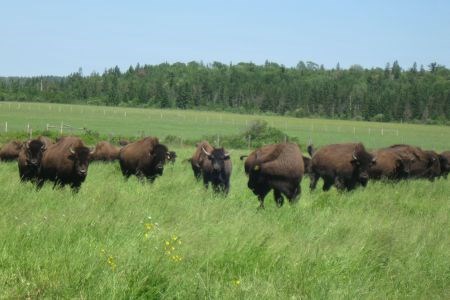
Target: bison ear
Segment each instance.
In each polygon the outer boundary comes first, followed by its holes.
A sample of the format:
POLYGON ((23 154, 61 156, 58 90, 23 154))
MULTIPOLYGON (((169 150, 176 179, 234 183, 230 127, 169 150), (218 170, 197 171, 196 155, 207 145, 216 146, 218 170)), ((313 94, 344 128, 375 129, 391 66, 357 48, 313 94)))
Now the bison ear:
POLYGON ((231 151, 229 152, 225 152, 224 155, 224 159, 226 160, 230 159, 230 157, 231 151))
POLYGON ((360 163, 356 155, 355 150, 352 155, 352 158, 351 163, 356 165, 360 165, 360 163))

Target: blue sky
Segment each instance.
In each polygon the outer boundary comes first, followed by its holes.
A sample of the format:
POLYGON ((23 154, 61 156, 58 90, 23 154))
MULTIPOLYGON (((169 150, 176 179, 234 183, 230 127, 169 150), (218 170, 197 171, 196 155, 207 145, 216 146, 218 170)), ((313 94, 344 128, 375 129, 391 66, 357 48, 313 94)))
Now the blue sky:
POLYGON ((0 10, 0 76, 66 75, 82 67, 85 75, 95 71, 102 73, 104 69, 117 65, 123 70, 136 63, 151 64, 197 61, 209 62, 218 61, 225 63, 251 62, 262 64, 267 60, 294 67, 300 60, 315 62, 329 68, 334 67, 338 61, 343 68, 357 63, 365 67, 383 67, 397 59, 402 67, 409 68, 414 62, 425 65, 435 61, 450 67, 450 1, 417 0, 339 1, 175 1, 83 1, 17 1, 3 1, 0 10))

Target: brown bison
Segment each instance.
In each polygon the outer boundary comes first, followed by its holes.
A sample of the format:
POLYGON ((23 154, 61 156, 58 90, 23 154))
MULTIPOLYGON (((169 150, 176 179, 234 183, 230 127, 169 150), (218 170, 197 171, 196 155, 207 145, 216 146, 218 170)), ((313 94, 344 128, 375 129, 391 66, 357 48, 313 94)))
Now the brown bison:
POLYGON ((168 148, 164 145, 159 143, 159 139, 152 137, 147 137, 138 141, 128 144, 121 149, 119 155, 119 160, 122 174, 127 178, 135 174, 139 179, 146 178, 152 181, 158 176, 163 175, 164 165, 169 158, 168 148))
POLYGON ((260 203, 260 208, 264 208, 264 198, 273 188, 274 192, 274 199, 278 207, 282 207, 284 200, 283 195, 288 198, 289 202, 293 203, 297 201, 301 193, 301 188, 300 184, 304 173, 304 165, 302 155, 298 145, 291 143, 282 143, 280 144, 266 145, 250 153, 244 164, 245 172, 249 176, 248 185, 249 189, 257 196, 260 203))
POLYGON ((441 176, 441 171, 440 156, 435 151, 429 150, 425 150, 427 151, 424 151, 428 158, 429 163, 429 167, 425 175, 425 177, 432 181, 436 180, 434 179, 441 176))
POLYGON ((371 152, 375 158, 377 162, 369 170, 369 175, 370 179, 385 179, 394 180, 405 179, 409 177, 411 165, 415 160, 414 156, 407 153, 402 153, 395 150, 391 148, 383 148, 371 152))
POLYGON ((0 160, 3 161, 12 161, 17 159, 21 150, 23 146, 23 145, 22 141, 14 140, 9 142, 2 147, 0 151, 0 160))
POLYGON ((443 178, 447 178, 447 177, 450 172, 450 151, 446 151, 439 154, 439 155, 441 170, 441 176, 445 177, 443 178))
POLYGON ((312 157, 311 164, 311 179, 310 186, 311 190, 315 189, 318 181, 321 177, 324 181, 323 190, 326 191, 330 189, 333 184, 340 190, 346 189, 350 190, 354 189, 358 185, 366 186, 369 178, 368 170, 377 162, 373 155, 366 151, 363 143, 346 143, 344 144, 336 144, 325 146, 314 152, 312 146, 308 148, 312 157))
POLYGON ((101 141, 96 144, 95 149, 95 153, 90 157, 91 161, 102 161, 109 162, 120 159, 119 158, 119 153, 121 148, 113 145, 110 143, 106 141, 101 141))
POLYGON ((414 158, 414 160, 411 164, 410 171, 410 178, 426 178, 430 180, 434 180, 434 178, 440 175, 440 171, 439 158, 435 152, 431 151, 423 151, 421 148, 413 146, 401 144, 393 145, 388 147, 399 153, 408 154, 414 158))
POLYGON ((18 166, 20 179, 23 181, 31 181, 37 178, 38 172, 40 167, 43 154, 47 147, 40 139, 33 139, 25 142, 19 154, 18 159, 18 166))
POLYGON ((202 175, 205 188, 207 188, 210 182, 215 192, 223 191, 226 195, 229 191, 230 183, 230 178, 232 170, 232 165, 229 154, 222 148, 213 148, 207 141, 203 141, 198 144, 195 152, 190 161, 195 176, 198 180, 202 175))
POLYGON ((87 175, 89 163, 89 157, 93 154, 95 150, 91 150, 85 146, 81 139, 77 137, 65 137, 60 139, 57 143, 50 145, 46 150, 43 155, 39 172, 38 173, 38 188, 42 187, 43 183, 48 180, 54 182, 54 187, 58 185, 62 186, 69 185, 76 192, 78 191, 81 185, 85 180, 87 175))
POLYGON ((54 143, 53 140, 45 136, 41 136, 43 135, 39 136, 36 139, 42 142, 45 146, 47 148, 54 143))
POLYGON ((303 155, 302 158, 303 158, 304 168, 304 174, 307 175, 305 174, 310 174, 311 170, 311 158, 308 157, 303 155))

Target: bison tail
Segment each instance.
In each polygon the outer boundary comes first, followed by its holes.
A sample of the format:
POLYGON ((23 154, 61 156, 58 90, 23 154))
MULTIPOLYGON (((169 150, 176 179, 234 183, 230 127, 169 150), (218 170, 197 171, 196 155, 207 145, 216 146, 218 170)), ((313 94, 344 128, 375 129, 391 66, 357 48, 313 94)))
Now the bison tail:
POLYGON ((248 157, 248 155, 243 155, 241 156, 240 157, 241 162, 244 158, 248 157))
POLYGON ((312 158, 314 151, 315 153, 315 150, 312 144, 309 144, 307 147, 307 151, 312 158))

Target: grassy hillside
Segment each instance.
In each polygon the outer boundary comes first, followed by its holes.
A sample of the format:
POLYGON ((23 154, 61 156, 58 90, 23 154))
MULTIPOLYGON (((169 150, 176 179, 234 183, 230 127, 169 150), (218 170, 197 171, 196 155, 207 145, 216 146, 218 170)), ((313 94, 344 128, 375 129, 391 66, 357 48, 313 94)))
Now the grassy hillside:
MULTIPOLYGON (((257 210, 258 201, 247 187, 247 180, 239 156, 248 150, 236 150, 232 152, 233 170, 229 197, 217 196, 194 180, 189 164, 180 162, 192 154, 191 147, 174 148, 180 158, 175 165, 166 166, 164 175, 152 184, 140 182, 134 178, 126 181, 121 176, 118 164, 93 163, 89 168, 89 174, 79 193, 74 195, 69 189, 53 189, 50 183, 38 192, 32 185, 19 183, 16 163, 0 163, 0 235, 1 239, 0 264, 0 298, 85 298, 208 299, 393 298, 450 299, 450 181, 442 179, 433 182, 419 180, 397 183, 369 182, 368 188, 339 193, 334 189, 324 194, 319 187, 311 194, 308 188, 309 178, 302 181, 303 192, 299 203, 277 209, 270 193, 266 199, 266 210, 257 210)), ((253 116, 186 111, 163 111, 59 105, 37 104, 0 103, 0 131, 7 120, 9 133, 25 130, 28 122, 34 128, 65 122, 76 127, 86 126, 105 134, 141 135, 140 131, 156 136, 175 135, 195 139, 207 134, 231 134, 241 131, 249 121, 261 117, 253 116)), ((305 143, 311 136, 315 145, 360 139, 373 148, 403 141, 436 150, 450 149, 448 127, 425 126, 285 118, 269 116, 264 119, 305 143)))
MULTIPOLYGON (((386 146, 397 143, 407 143, 438 150, 450 149, 450 127, 439 126, 367 122, 315 119, 304 119, 275 116, 263 116, 210 112, 146 109, 53 104, 18 103, 0 102, 0 132, 4 132, 5 122, 8 122, 8 131, 26 131, 28 124, 35 130, 44 130, 47 124, 58 127, 51 130, 59 131, 62 122, 76 128, 86 127, 104 134, 133 136, 150 135, 164 137, 168 135, 178 136, 184 139, 198 139, 205 135, 226 135, 239 133, 245 129, 252 120, 263 119, 271 125, 284 131, 287 135, 297 137, 303 144, 311 139, 314 144, 320 145, 348 141, 361 141, 371 148, 386 146)), ((71 132, 66 127, 63 132, 71 132)))

